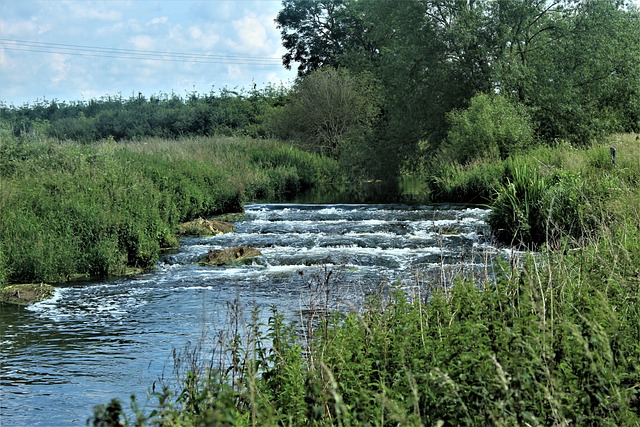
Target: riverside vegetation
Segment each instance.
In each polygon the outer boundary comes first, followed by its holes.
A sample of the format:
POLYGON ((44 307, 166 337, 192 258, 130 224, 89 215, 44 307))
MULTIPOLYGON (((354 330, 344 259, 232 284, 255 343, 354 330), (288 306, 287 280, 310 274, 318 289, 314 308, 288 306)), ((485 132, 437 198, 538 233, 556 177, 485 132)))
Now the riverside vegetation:
POLYGON ((57 282, 85 276, 121 275, 128 271, 152 268, 162 248, 177 246, 178 225, 182 222, 204 216, 241 211, 244 200, 256 198, 280 199, 339 175, 332 160, 304 152, 282 143, 235 138, 205 137, 174 140, 151 139, 127 144, 118 144, 109 139, 89 146, 46 138, 17 138, 4 134, 0 148, 0 221, 2 228, 0 239, 0 283, 57 282))
POLYGON ((425 182, 429 200, 488 204, 492 210, 489 224, 502 242, 534 252, 493 267, 497 274, 473 281, 460 276, 451 287, 417 275, 418 294, 383 288, 357 310, 337 313, 329 310, 333 279, 330 273, 309 283, 308 293, 324 301, 295 323, 274 311, 266 325, 257 310, 244 314, 238 301, 229 302, 229 323, 210 349, 202 342, 175 352, 175 377, 151 390, 148 402, 132 398, 129 410, 116 400, 96 408, 89 424, 175 426, 208 425, 470 425, 640 425, 640 96, 640 11, 628 2, 612 0, 556 1, 283 0, 277 20, 286 52, 283 65, 299 64, 299 78, 291 89, 198 95, 115 98, 72 104, 53 101, 19 108, 1 108, 0 282, 62 280, 80 275, 122 274, 128 267, 151 267, 161 247, 175 245, 175 228, 180 221, 240 209, 244 200, 256 197, 274 200, 332 179, 393 181, 411 173, 425 182), (266 139, 248 140, 241 137, 286 139, 286 145, 266 139))
MULTIPOLYGON (((475 283, 460 277, 451 288, 424 280, 417 295, 391 289, 367 296, 367 304, 357 311, 337 313, 327 310, 333 294, 331 274, 309 283, 309 293, 322 297, 306 319, 292 323, 275 311, 267 324, 260 324, 258 312, 243 313, 238 302, 230 302, 229 327, 206 349, 204 341, 174 352, 176 377, 153 390, 150 403, 132 399, 130 410, 116 400, 97 408, 89 422, 95 425, 412 425, 606 425, 634 425, 640 422, 640 234, 639 145, 636 135, 618 135, 584 150, 565 145, 532 148, 501 159, 478 159, 464 165, 434 162, 429 183, 433 197, 466 201, 480 193, 493 207, 492 226, 510 242, 533 245, 537 252, 517 262, 495 266, 498 274, 475 283), (610 159, 610 146, 618 149, 615 167, 610 159)), ((275 142, 217 138, 151 139, 121 144, 108 140, 91 146, 46 139, 19 140, 3 138, 2 197, 2 277, 11 281, 64 279, 79 274, 120 274, 129 266, 148 267, 161 247, 175 244, 175 228, 184 219, 237 209, 248 195, 276 198, 340 173, 334 161, 275 142)))

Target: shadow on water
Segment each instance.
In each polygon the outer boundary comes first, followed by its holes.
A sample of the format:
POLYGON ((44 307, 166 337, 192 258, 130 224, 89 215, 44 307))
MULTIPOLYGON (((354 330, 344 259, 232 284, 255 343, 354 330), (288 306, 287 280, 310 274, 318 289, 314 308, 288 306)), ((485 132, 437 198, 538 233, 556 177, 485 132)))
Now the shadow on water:
POLYGON ((354 183, 328 185, 316 187, 292 198, 289 202, 294 203, 304 203, 333 204, 350 203, 354 204, 389 203, 419 204, 428 202, 428 194, 426 185, 415 177, 407 177, 400 181, 369 181, 354 183))

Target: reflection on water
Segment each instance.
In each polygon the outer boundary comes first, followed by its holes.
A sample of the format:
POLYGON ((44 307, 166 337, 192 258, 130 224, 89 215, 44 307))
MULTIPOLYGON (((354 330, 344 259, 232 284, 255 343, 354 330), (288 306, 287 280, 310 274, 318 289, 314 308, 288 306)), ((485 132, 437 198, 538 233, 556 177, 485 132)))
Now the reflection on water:
POLYGON ((492 246, 485 220, 488 211, 475 207, 447 206, 416 206, 389 204, 253 204, 246 207, 245 221, 238 223, 235 233, 207 238, 183 238, 179 251, 165 254, 155 271, 134 278, 82 283, 57 288, 54 298, 26 309, 0 305, 0 398, 0 425, 84 425, 94 406, 117 396, 126 403, 133 392, 144 402, 149 388, 159 377, 172 371, 171 350, 198 340, 204 331, 214 332, 225 324, 228 302, 237 298, 246 307, 257 305, 267 314, 270 306, 294 316, 306 305, 310 280, 332 270, 339 292, 352 304, 357 296, 382 283, 392 283, 408 288, 464 270, 468 273, 485 274, 485 261, 502 252, 492 246), (259 248, 263 254, 253 265, 231 268, 201 267, 194 262, 208 250, 246 244, 259 248))

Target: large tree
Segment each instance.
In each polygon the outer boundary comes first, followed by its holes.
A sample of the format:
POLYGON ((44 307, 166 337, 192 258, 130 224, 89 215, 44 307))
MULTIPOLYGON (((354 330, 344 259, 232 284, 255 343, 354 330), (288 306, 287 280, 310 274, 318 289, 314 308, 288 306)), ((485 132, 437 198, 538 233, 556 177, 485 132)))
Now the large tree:
POLYGON ((288 67, 297 61, 300 77, 321 66, 342 66, 356 73, 364 71, 372 73, 381 83, 382 115, 375 132, 375 141, 383 141, 402 157, 410 156, 419 140, 428 140, 433 148, 446 139, 448 128, 447 115, 450 111, 467 108, 472 97, 479 93, 497 93, 527 108, 537 135, 544 140, 566 139, 576 143, 586 143, 598 133, 638 129, 638 113, 640 102, 640 14, 629 3, 619 0, 285 0, 278 20, 287 52, 283 61, 288 67))
POLYGON ((340 56, 355 43, 358 26, 358 21, 350 11, 350 0, 283 0, 283 7, 277 16, 276 23, 281 32, 283 46, 287 49, 287 53, 283 56, 283 64, 289 69, 295 61, 299 63, 298 70, 300 76, 326 65, 338 65, 340 56))
POLYGON ((498 0, 492 6, 498 43, 493 81, 498 90, 529 107, 536 123, 539 136, 546 140, 564 139, 577 143, 588 143, 594 136, 607 132, 638 129, 637 108, 640 92, 640 25, 638 12, 621 2, 612 0, 558 1, 498 0))
POLYGON ((373 80, 367 75, 356 76, 345 69, 337 69, 326 67, 314 71, 295 85, 289 96, 290 100, 279 116, 277 126, 280 135, 288 136, 308 144, 316 150, 338 157, 351 136, 366 133, 374 123, 379 113, 377 89, 373 80))

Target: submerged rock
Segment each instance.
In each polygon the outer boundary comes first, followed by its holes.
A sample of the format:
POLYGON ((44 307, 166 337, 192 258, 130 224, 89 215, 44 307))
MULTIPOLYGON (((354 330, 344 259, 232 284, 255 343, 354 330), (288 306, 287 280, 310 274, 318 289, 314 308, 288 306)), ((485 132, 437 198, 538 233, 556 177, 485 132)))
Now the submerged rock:
POLYGON ((210 220, 199 218, 198 219, 181 224, 178 231, 179 235, 203 236, 207 236, 228 233, 234 231, 234 226, 231 222, 216 220, 210 220))
POLYGON ((0 288, 0 302, 5 303, 25 306, 34 303, 53 297, 55 287, 44 283, 42 284, 24 284, 8 285, 0 288))
POLYGON ((220 250, 209 250, 207 254, 199 262, 200 265, 211 266, 226 266, 251 263, 253 258, 263 255, 258 249, 246 246, 239 246, 220 250))

